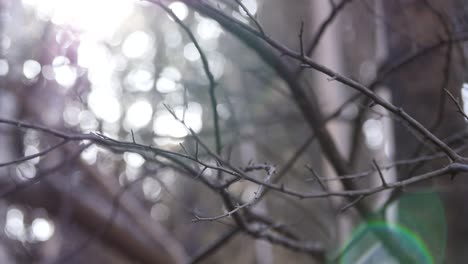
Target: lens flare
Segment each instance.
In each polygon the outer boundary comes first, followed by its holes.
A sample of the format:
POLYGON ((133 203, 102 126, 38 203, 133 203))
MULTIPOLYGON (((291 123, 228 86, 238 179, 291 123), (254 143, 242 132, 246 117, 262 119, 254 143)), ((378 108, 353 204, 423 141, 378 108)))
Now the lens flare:
POLYGON ((437 263, 443 263, 445 258, 445 250, 447 238, 447 227, 443 205, 438 195, 433 193, 425 192, 427 193, 420 193, 408 194, 400 198, 397 203, 393 204, 396 211, 388 210, 386 215, 388 216, 387 221, 373 221, 363 224, 356 229, 350 239, 340 253, 339 263, 347 264, 350 263, 398 263, 397 259, 387 250, 381 240, 383 238, 387 238, 397 242, 416 263, 430 264, 437 263))
POLYGON ((362 226, 355 232, 351 241, 352 245, 350 249, 342 256, 340 263, 344 264, 355 263, 375 263, 374 261, 378 260, 382 263, 397 263, 385 249, 377 239, 372 235, 378 233, 378 234, 398 241, 401 246, 417 260, 417 263, 426 264, 433 264, 434 262, 433 258, 424 241, 416 234, 402 225, 394 225, 383 222, 372 222, 362 226))

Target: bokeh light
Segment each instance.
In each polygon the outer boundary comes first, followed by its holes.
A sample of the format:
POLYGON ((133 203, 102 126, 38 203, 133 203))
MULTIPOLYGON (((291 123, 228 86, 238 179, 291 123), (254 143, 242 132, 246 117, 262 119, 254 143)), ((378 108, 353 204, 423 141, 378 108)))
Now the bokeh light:
POLYGON ((54 227, 53 223, 44 218, 37 218, 35 219, 34 219, 31 225, 31 230, 33 238, 33 239, 41 242, 46 241, 50 239, 54 233, 54 227))
POLYGON ((35 177, 37 172, 37 170, 34 164, 30 162, 26 161, 16 166, 16 172, 17 178, 23 181, 26 181, 35 177))
POLYGON ((145 92, 149 91, 153 88, 154 84, 154 75, 153 73, 146 69, 135 69, 130 71, 126 78, 126 80, 127 84, 126 89, 130 91, 138 91, 145 92))
POLYGON ((162 77, 157 80, 156 85, 157 90, 162 93, 168 93, 173 92, 177 90, 177 86, 176 82, 171 79, 164 77, 162 77))
MULTIPOLYGON (((463 83, 461 91, 462 96, 463 100, 463 106, 465 114, 468 114, 468 83, 463 83)), ((468 119, 467 120, 468 122, 468 119)))
POLYGON ((143 181, 142 185, 143 193, 146 199, 152 201, 157 201, 160 197, 162 191, 162 187, 158 181, 157 180, 150 177, 146 177, 143 181))
POLYGON ((197 34, 203 39, 215 39, 219 37, 222 32, 220 25, 215 21, 210 19, 202 18, 201 19, 197 26, 197 34))
POLYGON ((0 59, 0 76, 4 76, 8 74, 9 70, 9 65, 7 60, 5 59, 0 59))
POLYGON ((125 121, 124 125, 130 129, 134 129, 136 130, 141 128, 147 125, 151 121, 153 112, 152 105, 146 100, 138 100, 129 106, 126 113, 125 121))
POLYGON ((185 58, 190 61, 193 62, 194 62, 200 59, 200 54, 197 49, 195 45, 191 42, 184 46, 183 53, 185 58))
POLYGON ((23 241, 26 239, 26 228, 24 222, 24 215, 22 211, 20 209, 12 207, 13 208, 9 208, 6 215, 5 232, 8 237, 18 240, 23 241))
POLYGON ((37 61, 33 60, 28 60, 24 62, 23 67, 23 73, 26 78, 30 79, 34 79, 41 71, 41 66, 37 61))
POLYGON ((76 69, 72 66, 71 67, 70 62, 68 58, 63 56, 58 56, 56 57, 55 57, 52 63, 54 71, 55 80, 63 87, 68 88, 72 86, 74 84, 77 77, 77 73, 76 69))
MULTIPOLYGON (((257 13, 258 5, 256 0, 241 0, 241 2, 249 12, 253 15, 254 15, 257 13)), ((241 6, 240 8, 239 6, 239 11, 242 15, 247 16, 247 15, 241 6)))
POLYGON ((375 149, 379 148, 382 144, 384 140, 383 127, 383 125, 381 121, 377 119, 369 119, 364 122, 363 126, 363 130, 365 137, 366 142, 368 147, 372 148, 370 149, 375 149))
POLYGON ((150 49, 155 50, 154 41, 153 37, 148 33, 141 31, 136 31, 129 34, 124 41, 122 45, 122 53, 128 58, 132 59, 139 58, 147 54, 150 49))
MULTIPOLYGON (((24 156, 29 156, 34 155, 40 152, 38 148, 36 146, 32 145, 28 145, 27 147, 26 145, 24 156)), ((36 164, 39 163, 40 159, 40 157, 36 157, 27 161, 32 164, 36 164)))
POLYGON ((104 89, 95 89, 89 94, 88 99, 88 103, 90 108, 97 117, 105 121, 110 123, 118 121, 121 115, 121 108, 120 101, 108 91, 104 89))
POLYGON ((124 154, 124 160, 128 166, 135 168, 139 168, 140 167, 144 164, 145 160, 140 154, 136 153, 127 152, 125 153, 124 154))
POLYGON ((184 20, 188 15, 188 10, 187 6, 183 3, 178 1, 175 1, 168 6, 180 20, 184 20))
POLYGON ((152 206, 151 209, 150 213, 153 219, 154 219, 157 221, 164 221, 168 219, 170 215, 170 211, 169 207, 161 203, 159 203, 152 206))
MULTIPOLYGON (((188 132, 185 126, 170 113, 166 110, 161 110, 156 113, 156 118, 154 121, 153 129, 155 133, 161 136, 168 136, 172 137, 181 138, 187 136, 188 132)), ((185 124, 189 127, 195 132, 199 132, 202 127, 202 109, 200 104, 194 102, 190 102, 187 106, 187 109, 183 106, 176 107, 173 109, 175 114, 178 119, 184 120, 185 124)))

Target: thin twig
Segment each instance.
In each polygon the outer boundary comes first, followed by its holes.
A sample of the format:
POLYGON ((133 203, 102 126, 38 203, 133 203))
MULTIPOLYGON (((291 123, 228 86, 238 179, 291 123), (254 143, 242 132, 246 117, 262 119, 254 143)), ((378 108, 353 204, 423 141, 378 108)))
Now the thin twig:
POLYGON ((186 33, 194 45, 200 55, 204 71, 209 82, 209 91, 211 106, 213 114, 213 118, 215 134, 215 138, 216 150, 217 154, 221 153, 222 144, 221 143, 221 136, 219 124, 219 116, 217 110, 217 101, 215 93, 216 83, 214 77, 210 68, 208 60, 206 55, 195 37, 193 33, 187 25, 185 25, 183 21, 179 19, 175 13, 169 8, 163 4, 159 1, 153 1, 166 12, 186 33))
POLYGON ((343 213, 344 212, 359 202, 366 196, 363 195, 361 195, 359 196, 351 202, 347 204, 340 209, 340 213, 343 213))
POLYGON ((336 4, 333 3, 332 8, 332 10, 328 17, 322 23, 319 27, 319 29, 315 35, 309 47, 306 52, 306 56, 311 56, 313 52, 316 48, 326 30, 331 24, 337 16, 347 4, 353 1, 354 0, 342 0, 340 3, 336 4))
MULTIPOLYGON (((446 153, 450 160, 455 161, 463 160, 464 158, 454 151, 436 136, 401 108, 392 104, 375 93, 364 85, 352 79, 340 74, 325 66, 316 62, 311 57, 303 57, 300 53, 289 48, 265 35, 260 34, 248 26, 241 23, 233 18, 220 14, 219 10, 214 9, 208 5, 203 3, 191 3, 185 2, 198 10, 209 13, 210 17, 216 20, 227 27, 227 23, 235 24, 237 26, 236 30, 242 31, 246 31, 260 39, 284 55, 295 59, 328 76, 334 78, 338 81, 356 90, 394 114, 401 117, 404 121, 409 123, 414 129, 420 133, 436 146, 446 153)), ((331 149, 325 149, 334 164, 334 168, 343 172, 350 170, 346 167, 345 163, 338 151, 331 152, 331 149)), ((331 140, 324 141, 326 138, 321 138, 324 144, 331 140)))
POLYGON ((241 0, 234 0, 241 8, 246 14, 253 23, 254 23, 261 34, 265 35, 265 33, 262 27, 258 21, 252 14, 248 9, 242 2, 241 0))
POLYGON ((319 184, 321 187, 323 191, 327 191, 327 189, 321 178, 313 168, 308 165, 306 165, 306 168, 310 170, 314 178, 319 184))
POLYGON ((211 255, 216 251, 226 244, 228 242, 237 234, 242 230, 237 226, 229 230, 218 238, 205 248, 204 248, 199 252, 190 260, 189 264, 194 264, 199 263, 207 257, 211 255))
POLYGON ((300 48, 300 52, 302 56, 305 56, 304 45, 303 35, 304 29, 304 21, 301 21, 300 29, 298 37, 299 37, 300 48))
POLYGON ((459 99, 455 98, 450 92, 449 90, 445 89, 444 89, 447 94, 448 94, 450 98, 455 104, 457 108, 457 112, 461 114, 465 119, 468 119, 468 115, 465 112, 463 108, 462 104, 459 99))
POLYGON ((378 173, 379 176, 381 180, 383 186, 386 187, 388 186, 381 170, 375 159, 372 160, 372 161, 375 168, 378 173))
POLYGON ((28 155, 24 157, 14 160, 8 162, 0 163, 0 167, 3 167, 11 165, 16 164, 30 160, 47 155, 50 152, 64 145, 70 141, 71 140, 65 139, 60 142, 44 150, 34 154, 28 155))

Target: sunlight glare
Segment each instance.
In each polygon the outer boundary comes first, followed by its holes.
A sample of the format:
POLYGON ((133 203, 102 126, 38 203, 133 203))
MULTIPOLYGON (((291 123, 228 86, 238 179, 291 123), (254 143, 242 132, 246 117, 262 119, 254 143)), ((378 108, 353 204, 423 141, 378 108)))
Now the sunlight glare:
POLYGON ((39 17, 43 19, 50 19, 54 24, 62 26, 70 26, 79 31, 89 33, 96 37, 103 39, 111 37, 128 17, 132 14, 134 6, 134 1, 132 0, 48 0, 22 0, 25 4, 35 9, 39 17))
POLYGON ((90 82, 94 85, 109 85, 114 71, 113 67, 111 62, 112 56, 110 52, 107 47, 100 43, 95 39, 89 36, 85 36, 87 37, 83 37, 78 48, 78 65, 84 68, 88 68, 88 78, 90 82))

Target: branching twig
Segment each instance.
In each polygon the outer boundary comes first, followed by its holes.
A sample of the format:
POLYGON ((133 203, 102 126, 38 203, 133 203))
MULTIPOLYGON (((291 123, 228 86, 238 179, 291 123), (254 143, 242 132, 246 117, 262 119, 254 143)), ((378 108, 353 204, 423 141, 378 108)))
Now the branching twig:
POLYGON ((323 191, 327 191, 327 189, 321 178, 313 168, 308 165, 306 167, 312 174, 314 178, 312 179, 314 179, 318 182, 321 187, 323 191))
POLYGON ((211 255, 217 250, 232 239, 235 235, 241 231, 241 229, 237 226, 236 226, 225 233, 218 238, 205 248, 203 249, 194 256, 189 263, 193 264, 198 263, 203 260, 207 257, 211 255))
MULTIPOLYGON (((464 159, 459 154, 454 151, 436 136, 432 133, 420 123, 408 114, 402 109, 392 104, 381 97, 364 85, 345 76, 340 74, 325 66, 316 62, 309 57, 302 57, 302 54, 291 49, 265 35, 262 35, 249 27, 232 18, 223 15, 217 10, 210 7, 209 5, 201 3, 194 4, 187 3, 199 10, 210 14, 211 17, 226 26, 227 20, 228 22, 236 25, 238 30, 246 31, 265 42, 282 54, 298 60, 300 62, 308 65, 312 68, 330 77, 334 78, 338 81, 352 88, 361 93, 394 114, 401 117, 404 121, 410 124, 413 128, 424 136, 433 144, 443 151, 453 161, 459 161, 464 159)), ((329 157, 336 161, 334 165, 336 169, 340 169, 337 165, 344 162, 338 162, 338 156, 334 157, 338 152, 332 154, 328 152, 329 157)), ((343 172, 348 170, 343 167, 343 172)))
POLYGON ((301 56, 305 56, 304 45, 303 35, 304 29, 304 21, 301 21, 300 29, 298 37, 299 37, 300 50, 301 56))
POLYGON ((221 136, 219 124, 219 118, 217 110, 217 101, 215 93, 216 83, 213 75, 206 55, 192 32, 189 27, 184 24, 171 9, 166 6, 159 1, 153 1, 166 12, 186 33, 194 45, 200 55, 201 60, 203 65, 203 68, 209 82, 209 92, 211 104, 213 115, 214 128, 215 132, 215 137, 216 151, 220 155, 222 146, 221 143, 221 136))
POLYGON ((344 212, 359 202, 366 196, 363 195, 358 196, 356 199, 355 199, 341 208, 340 211, 342 213, 344 212))
POLYGON ((445 89, 444 89, 446 93, 447 93, 450 98, 454 103, 457 108, 457 112, 462 115, 465 119, 466 120, 468 119, 468 115, 465 112, 463 108, 462 104, 459 99, 455 98, 450 92, 449 90, 445 89))
MULTIPOLYGON (((260 184, 251 201, 244 203, 245 204, 235 206, 235 208, 223 214, 217 216, 211 217, 202 217, 195 214, 195 219, 192 220, 192 222, 207 221, 214 221, 219 220, 223 218, 229 217, 240 210, 254 205, 258 201, 262 194, 265 185, 260 184)), ((263 164, 258 165, 252 165, 244 169, 245 172, 256 170, 264 170, 268 173, 265 178, 264 183, 266 183, 270 181, 272 175, 274 174, 275 170, 274 166, 263 164)))
POLYGON ((8 162, 0 163, 0 167, 3 167, 11 165, 16 164, 30 160, 47 155, 50 152, 64 145, 70 141, 71 140, 65 139, 60 142, 44 150, 37 153, 33 154, 14 160, 8 162))
POLYGON ((261 34, 265 35, 265 33, 262 27, 258 21, 252 14, 248 9, 242 2, 241 0, 234 0, 241 8, 246 14, 253 23, 254 23, 261 34))
POLYGON ((311 56, 313 51, 315 50, 323 35, 326 31, 326 30, 334 20, 336 17, 348 3, 352 2, 354 0, 343 0, 337 4, 333 3, 332 8, 332 10, 328 17, 325 19, 319 27, 319 29, 315 35, 309 47, 306 52, 306 56, 311 56))
POLYGON ((372 161, 375 168, 378 173, 379 177, 380 177, 382 184, 383 187, 387 187, 388 186, 386 181, 380 168, 375 159, 372 160, 372 161))

